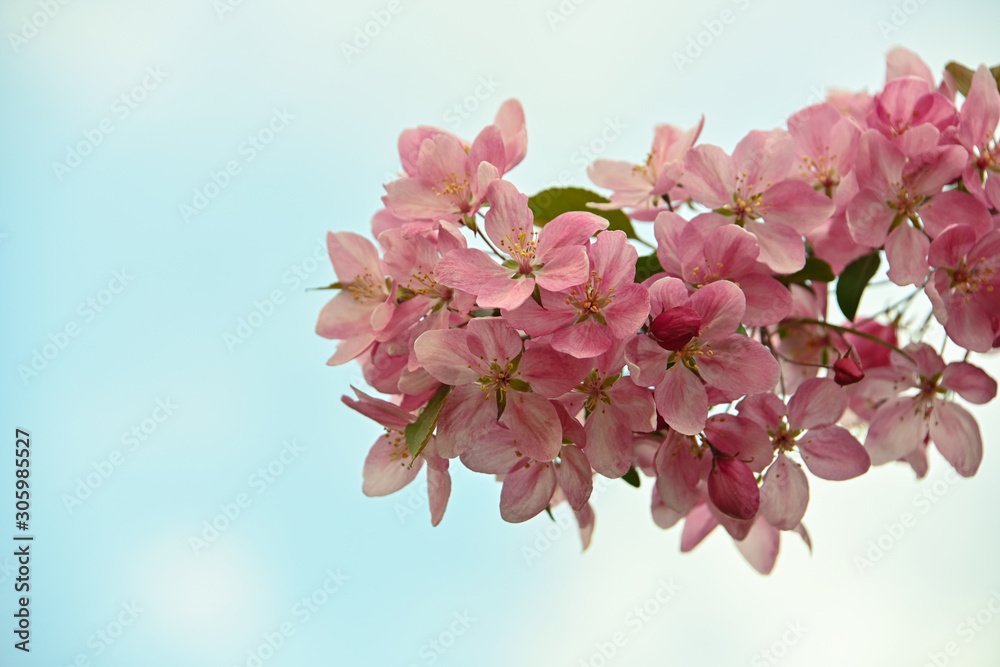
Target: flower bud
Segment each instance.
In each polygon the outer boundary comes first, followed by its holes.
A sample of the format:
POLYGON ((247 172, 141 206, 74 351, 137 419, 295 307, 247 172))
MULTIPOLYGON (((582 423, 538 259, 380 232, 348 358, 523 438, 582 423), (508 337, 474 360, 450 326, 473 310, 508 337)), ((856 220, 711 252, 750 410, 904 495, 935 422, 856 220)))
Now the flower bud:
POLYGON ((856 383, 863 379, 865 375, 860 365, 848 355, 837 360, 833 366, 835 382, 840 386, 844 386, 856 383))
POLYGON ((700 315, 692 308, 685 306, 678 306, 665 311, 655 318, 650 327, 650 331, 655 340, 662 348, 672 351, 679 351, 693 338, 699 333, 701 322, 700 315))

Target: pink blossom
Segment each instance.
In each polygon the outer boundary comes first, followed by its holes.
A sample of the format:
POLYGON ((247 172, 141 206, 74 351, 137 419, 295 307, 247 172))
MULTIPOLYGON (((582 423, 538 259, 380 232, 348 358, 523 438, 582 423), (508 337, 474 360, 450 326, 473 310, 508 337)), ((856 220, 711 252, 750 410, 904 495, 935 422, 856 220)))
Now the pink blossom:
POLYGON ((608 204, 595 204, 594 208, 610 210, 626 207, 635 209, 629 215, 637 220, 652 220, 661 211, 668 210, 668 201, 680 201, 684 196, 678 185, 684 173, 684 159, 689 149, 696 143, 704 124, 704 116, 697 125, 685 132, 671 125, 657 125, 652 148, 644 164, 636 165, 627 162, 607 160, 596 160, 588 169, 588 176, 597 185, 614 191, 608 204))
POLYGON ((803 179, 815 188, 824 190, 828 196, 832 196, 843 178, 852 171, 860 130, 856 123, 842 116, 832 104, 827 102, 802 109, 788 119, 788 130, 794 141, 794 147, 797 163, 791 168, 790 177, 803 179))
POLYGON ((947 399, 949 392, 954 392, 971 403, 982 404, 994 399, 998 384, 981 369, 965 362, 954 362, 946 365, 939 355, 926 343, 912 343, 903 349, 914 361, 895 352, 892 357, 893 369, 897 374, 895 382, 888 387, 884 401, 876 411, 870 425, 865 445, 875 466, 913 454, 929 437, 960 476, 973 476, 982 461, 982 440, 979 427, 974 417, 963 408, 947 399), (898 392, 916 388, 915 395, 901 396, 898 392))
POLYGON ((563 437, 555 409, 549 399, 563 395, 579 384, 590 365, 541 345, 524 349, 520 336, 501 318, 475 318, 462 329, 433 330, 423 333, 413 342, 417 358, 427 372, 441 383, 454 386, 445 402, 438 419, 438 451, 448 459, 456 456, 499 421, 510 429, 521 452, 535 460, 550 461, 558 451, 563 437))
POLYGON ((633 461, 633 433, 643 433, 655 430, 657 422, 656 411, 651 392, 622 377, 624 362, 624 344, 618 341, 607 351, 593 360, 594 367, 584 381, 562 400, 572 414, 584 410, 585 418, 586 446, 585 451, 594 470, 608 478, 619 478, 628 471, 633 461))
POLYGON ((683 279, 692 289, 719 280, 728 280, 738 285, 746 297, 746 311, 742 321, 750 326, 764 326, 773 324, 786 317, 791 307, 791 298, 788 288, 774 278, 767 266, 757 260, 760 251, 754 236, 738 226, 728 224, 718 227, 699 224, 699 217, 689 222, 674 213, 663 212, 655 218, 654 229, 657 242, 657 256, 663 269, 667 275, 683 279))
POLYGON ((938 146, 931 148, 908 160, 905 153, 876 131, 870 130, 862 135, 857 162, 858 182, 867 184, 851 202, 847 210, 848 229, 857 242, 872 247, 884 246, 890 267, 888 276, 896 285, 920 284, 928 273, 927 252, 931 240, 951 224, 962 222, 970 223, 984 234, 991 223, 985 207, 969 194, 954 190, 941 193, 942 187, 959 177, 967 159, 967 152, 960 146, 938 146))
POLYGON ((649 298, 646 288, 633 282, 638 253, 621 230, 601 232, 588 248, 589 276, 585 281, 558 292, 540 289, 540 304, 529 298, 517 309, 503 312, 504 317, 514 326, 532 336, 552 335, 551 342, 553 349, 581 358, 595 357, 607 351, 616 342, 624 339, 639 329, 649 313, 649 298))
POLYGON ((571 418, 564 409, 557 408, 559 422, 562 426, 564 439, 576 444, 564 444, 550 459, 536 460, 520 452, 514 433, 498 423, 461 453, 461 462, 475 472, 503 476, 500 504, 501 517, 506 521, 515 523, 525 521, 537 515, 561 496, 578 513, 578 519, 587 519, 587 506, 593 487, 593 471, 586 455, 580 447, 586 443, 586 437, 580 424, 571 418))
POLYGON ((670 427, 686 435, 698 434, 705 427, 709 406, 709 388, 730 399, 769 390, 778 382, 779 367, 771 353, 758 342, 736 332, 745 311, 745 298, 737 286, 727 281, 712 282, 690 294, 682 281, 671 277, 658 279, 650 288, 651 316, 648 335, 638 335, 629 340, 626 347, 626 358, 633 381, 640 386, 654 386, 654 398, 658 412, 670 427))
POLYGON ((1000 308, 1000 230, 991 231, 977 240, 975 230, 968 225, 960 224, 948 228, 930 244, 929 261, 935 268, 932 278, 924 288, 935 307, 934 314, 944 327, 950 338, 963 347, 976 352, 988 352, 993 346, 993 341, 998 333, 994 323, 1000 308))
POLYGON ((724 514, 738 520, 750 520, 756 515, 759 504, 759 493, 754 473, 761 473, 773 459, 770 443, 764 430, 749 420, 733 415, 715 415, 708 419, 703 432, 696 437, 671 430, 657 451, 654 461, 659 496, 666 507, 682 515, 690 511, 699 503, 702 482, 706 484, 707 493, 712 505, 724 514))
POLYGON ((350 232, 331 233, 327 235, 328 251, 338 280, 343 287, 326 305, 321 312, 316 327, 316 333, 325 338, 344 340, 328 362, 329 366, 348 362, 362 353, 374 342, 376 332, 385 328, 391 318, 393 308, 382 262, 373 243, 365 238, 350 232))
POLYGON ((523 157, 526 144, 522 111, 517 101, 507 101, 498 114, 496 124, 485 127, 470 146, 451 134, 434 128, 424 127, 404 132, 399 141, 400 154, 406 176, 387 184, 383 202, 395 217, 409 221, 426 221, 435 224, 441 219, 456 222, 473 217, 482 204, 487 188, 492 181, 499 178, 523 157))
POLYGON ((442 519, 450 494, 451 483, 447 461, 436 454, 433 436, 418 457, 414 458, 409 451, 404 434, 405 427, 417 419, 414 415, 389 402, 372 397, 353 387, 358 400, 343 396, 342 400, 346 405, 385 426, 386 433, 378 438, 366 458, 363 473, 364 481, 362 491, 366 496, 384 496, 398 491, 413 481, 420 470, 424 461, 428 461, 428 498, 431 511, 432 525, 437 526, 442 519))
POLYGON ((577 212, 563 214, 551 221, 536 236, 527 197, 506 181, 497 180, 489 188, 487 193, 491 206, 485 220, 485 232, 500 251, 510 258, 502 266, 481 250, 470 248, 451 250, 437 265, 438 278, 442 283, 476 295, 479 305, 485 308, 516 308, 532 295, 535 285, 553 291, 563 290, 587 281, 589 265, 585 244, 592 235, 608 226, 607 221, 591 213, 577 212))
POLYGON ((793 138, 782 129, 769 132, 754 131, 741 140, 730 158, 721 148, 711 145, 703 145, 692 148, 687 155, 684 187, 694 200, 729 217, 731 222, 741 225, 757 237, 761 260, 777 273, 792 273, 804 267, 805 257, 802 236, 817 227, 835 211, 831 200, 802 181, 785 179, 795 159, 793 138))
POLYGON ((969 151, 969 161, 963 174, 963 181, 967 190, 984 204, 1000 210, 1000 147, 995 136, 1000 117, 1000 91, 992 74, 985 65, 981 65, 974 75, 968 96, 962 107, 955 139, 969 151))
POLYGON ((827 378, 813 378, 802 383, 787 404, 774 394, 768 393, 749 396, 738 405, 739 414, 766 429, 777 457, 764 475, 761 490, 761 513, 771 525, 782 530, 792 530, 802 521, 809 499, 808 482, 798 463, 791 458, 791 453, 798 453, 812 473, 823 479, 844 480, 856 477, 866 472, 870 466, 869 456, 862 445, 844 428, 836 424, 846 408, 847 396, 834 380, 827 378))

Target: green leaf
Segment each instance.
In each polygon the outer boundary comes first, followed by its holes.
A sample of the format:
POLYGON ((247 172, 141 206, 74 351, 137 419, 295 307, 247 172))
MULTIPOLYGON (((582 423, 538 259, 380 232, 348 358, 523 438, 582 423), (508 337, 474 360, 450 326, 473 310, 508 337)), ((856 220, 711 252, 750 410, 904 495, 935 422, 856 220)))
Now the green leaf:
POLYGON ((334 282, 328 286, 322 287, 306 288, 312 290, 320 290, 339 289, 343 289, 343 286, 341 282, 334 282))
POLYGON ((955 81, 957 89, 963 96, 967 96, 971 86, 974 71, 967 67, 952 60, 944 67, 952 76, 955 81))
POLYGON ((806 259, 805 266, 797 272, 789 275, 775 276, 778 280, 787 286, 793 284, 797 284, 805 286, 806 281, 821 282, 830 282, 834 281, 836 277, 832 270, 831 266, 825 261, 816 257, 810 257, 806 259))
POLYGON ((628 472, 623 475, 622 479, 633 487, 638 488, 640 487, 641 481, 637 471, 634 467, 631 467, 628 472))
POLYGON ((639 257, 636 263, 635 282, 639 283, 654 275, 663 271, 655 252, 649 255, 639 257))
POLYGON ((879 250, 875 250, 871 253, 858 258, 845 268, 837 282, 837 298, 841 311, 848 320, 853 321, 863 293, 868 284, 878 271, 881 262, 879 250))
POLYGON ((554 522, 555 520, 554 516, 551 510, 551 506, 546 506, 545 510, 551 520, 554 522))
POLYGON ((442 385, 435 393, 421 412, 416 421, 405 426, 405 436, 408 449, 414 459, 418 456, 425 446, 435 428, 438 417, 445 400, 453 387, 448 385, 442 385))
POLYGON ((582 211, 595 214, 609 221, 609 230, 620 230, 625 232, 628 238, 637 238, 631 222, 627 215, 620 210, 605 211, 588 207, 587 203, 608 203, 609 200, 596 193, 582 188, 568 187, 564 188, 551 188, 543 191, 529 198, 529 206, 534 216, 535 225, 543 226, 561 214, 574 211, 582 211))
MULTIPOLYGON (((959 63, 952 61, 947 64, 945 68, 952 76, 955 81, 957 89, 963 96, 967 97, 971 86, 975 71, 959 63)), ((990 68, 990 72, 997 81, 998 89, 1000 89, 1000 64, 990 68)))
POLYGON ((736 333, 746 336, 748 336, 749 335, 746 329, 742 323, 738 326, 736 333))

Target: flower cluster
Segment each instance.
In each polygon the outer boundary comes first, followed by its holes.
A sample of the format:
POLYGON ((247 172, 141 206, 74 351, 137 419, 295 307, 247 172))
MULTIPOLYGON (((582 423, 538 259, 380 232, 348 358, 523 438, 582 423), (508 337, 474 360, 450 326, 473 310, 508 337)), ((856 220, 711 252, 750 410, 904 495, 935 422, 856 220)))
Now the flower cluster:
POLYGON ((731 151, 698 142, 705 120, 686 131, 667 125, 657 127, 649 157, 641 164, 598 159, 587 172, 595 185, 612 191, 608 198, 578 188, 555 188, 528 198, 507 177, 527 153, 522 105, 510 99, 471 143, 435 127, 406 130, 398 141, 403 174, 390 184, 371 225, 378 245, 350 231, 327 235, 338 292, 320 313, 317 334, 340 341, 329 365, 356 360, 381 399, 357 390, 343 402, 385 427, 363 465, 363 493, 376 497, 400 490, 426 468, 432 524, 440 523, 450 496, 450 463, 501 479, 500 515, 509 522, 522 522, 563 501, 573 508, 586 549, 596 521, 590 499, 596 474, 640 485, 639 471, 651 479, 653 521, 664 529, 683 521, 681 549, 688 552, 720 524, 756 570, 771 572, 783 530, 810 539, 802 522, 809 499, 808 475, 837 482, 861 476, 873 466, 903 460, 920 476, 927 474, 929 442, 961 476, 974 476, 984 455, 980 428, 956 399, 981 405, 995 398, 998 383, 967 358, 1000 346, 1000 94, 992 72, 983 65, 963 82, 947 70, 939 84, 917 55, 898 48, 889 54, 886 85, 876 94, 831 93, 827 101, 794 113, 784 129, 751 132, 731 151), (858 316, 857 304, 885 257, 888 279, 910 295, 879 312, 858 316), (947 363, 924 339, 928 324, 909 330, 906 310, 924 302, 963 360, 947 363), (844 319, 829 315, 828 298, 834 292, 844 319), (651 227, 654 245, 635 231, 651 227), (640 257, 642 244, 656 251, 640 257))

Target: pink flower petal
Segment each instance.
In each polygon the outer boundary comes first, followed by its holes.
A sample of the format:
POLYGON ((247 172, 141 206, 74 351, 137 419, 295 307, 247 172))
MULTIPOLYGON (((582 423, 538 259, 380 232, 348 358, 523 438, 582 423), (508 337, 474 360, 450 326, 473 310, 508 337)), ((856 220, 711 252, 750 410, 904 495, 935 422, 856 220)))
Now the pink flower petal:
POLYGON ((516 391, 507 391, 506 406, 501 420, 513 433, 518 450, 530 458, 539 461, 550 461, 555 458, 561 447, 562 433, 558 416, 549 400, 538 394, 516 391))
POLYGON ((970 226, 974 229, 977 236, 983 236, 993 228, 991 216, 985 205, 969 194, 958 190, 950 190, 934 196, 932 200, 920 207, 920 216, 927 234, 932 237, 936 237, 952 224, 965 224, 970 226))
MULTIPOLYGON (((593 213, 577 211, 562 214, 553 219, 545 225, 539 233, 536 254, 539 259, 548 262, 548 254, 555 249, 565 248, 569 246, 582 246, 586 244, 589 238, 598 232, 607 228, 609 224, 607 220, 593 213)), ((586 277, 574 284, 585 283, 586 277)))
POLYGON ((742 416, 724 414, 711 416, 704 430, 706 440, 719 451, 746 464, 752 472, 761 473, 771 462, 774 455, 771 438, 762 426, 753 421, 742 416))
POLYGON ((572 508, 577 511, 583 508, 587 504, 593 489, 593 475, 590 463, 587 456, 580 448, 573 446, 566 446, 561 449, 560 455, 561 461, 556 467, 556 475, 559 485, 572 508))
POLYGON ((681 541, 681 553, 687 553, 693 549, 720 524, 705 503, 701 503, 689 511, 685 518, 681 541))
POLYGON ((466 331, 455 329, 425 331, 414 342, 414 351, 421 366, 436 379, 444 384, 459 385, 474 382, 482 375, 477 357, 470 352, 468 345, 469 335, 466 331))
POLYGON ((665 350, 649 337, 642 335, 636 335, 626 340, 625 349, 625 356, 631 378, 634 383, 643 387, 648 387, 658 385, 663 381, 670 352, 665 350))
POLYGON ((740 416, 752 420, 769 431, 777 432, 787 412, 786 404, 776 395, 768 392, 749 395, 739 403, 737 407, 740 416))
POLYGON ((657 451, 654 461, 656 472, 656 485, 659 496, 665 506, 682 515, 692 509, 698 502, 700 495, 698 483, 710 470, 710 457, 706 455, 701 458, 695 458, 691 453, 692 442, 689 438, 672 431, 657 451))
POLYGON ((811 378, 801 383, 788 403, 789 424, 793 429, 802 430, 838 422, 847 406, 847 393, 831 378, 811 378))
POLYGON ((627 424, 618 419, 613 407, 599 402, 594 411, 588 416, 586 424, 587 442, 586 454, 595 471, 610 479, 616 479, 624 475, 631 466, 633 457, 632 446, 632 433, 627 424))
POLYGON ((503 520, 512 523, 519 523, 534 517, 547 507, 556 489, 556 475, 553 462, 530 462, 505 476, 501 492, 500 513, 503 520))
POLYGON ((776 184, 765 191, 763 198, 766 207, 763 216, 769 224, 778 223, 788 226, 801 235, 807 234, 833 215, 836 207, 830 197, 813 189, 811 185, 804 181, 794 180, 786 180, 776 184))
POLYGON ((942 375, 940 385, 946 389, 954 391, 967 401, 976 404, 985 404, 992 400, 997 394, 998 385, 996 381, 980 368, 966 362, 954 362, 947 365, 942 375))
POLYGON ((451 478, 446 469, 442 470, 438 470, 429 466, 427 475, 428 489, 428 497, 432 526, 437 526, 441 521, 445 512, 450 495, 451 489, 451 478))
POLYGON ((554 334, 550 344, 554 349, 579 358, 591 358, 599 355, 610 349, 613 342, 608 334, 607 327, 589 318, 584 321, 561 329, 554 334))
POLYGON ((709 208, 713 209, 728 205, 731 201, 731 197, 736 179, 734 169, 733 161, 720 147, 705 144, 692 148, 688 153, 685 160, 686 173, 684 179, 685 190, 694 200, 709 208))
POLYGON ((386 496, 399 490, 407 485, 417 476, 424 459, 417 459, 410 468, 411 459, 404 438, 397 432, 392 439, 387 436, 380 436, 366 458, 363 471, 364 480, 362 490, 365 495, 371 497, 386 496))
POLYGON ((807 479, 799 466, 780 453, 764 475, 760 491, 760 514, 773 526, 781 530, 790 530, 799 524, 804 516, 809 501, 809 492, 807 479))
POLYGON ((652 493, 651 510, 651 514, 655 524, 662 529, 667 529, 677 524, 685 515, 675 511, 664 504, 656 487, 654 487, 652 493))
POLYGON ((434 266, 435 279, 443 285, 478 295, 483 286, 488 282, 492 280, 511 278, 513 271, 501 266, 492 258, 483 251, 473 248, 466 248, 451 251, 444 255, 434 266))
POLYGON ((735 333, 744 316, 746 303, 744 294, 735 284, 727 280, 720 280, 701 287, 690 296, 690 305, 700 316, 700 332, 699 337, 709 341, 725 338, 735 333))
POLYGON ((540 287, 552 291, 564 290, 586 282, 590 265, 586 251, 583 246, 570 246, 553 249, 546 254, 544 266, 534 271, 535 281, 540 287))
POLYGON ((663 381, 655 386, 654 397, 658 412, 669 426, 684 435, 696 435, 703 429, 708 416, 708 401, 703 382, 679 362, 667 370, 663 381))
POLYGON ((981 463, 983 454, 983 444, 979 426, 975 419, 969 412, 957 405, 936 400, 930 422, 930 435, 939 451, 961 476, 968 477, 975 475, 981 463))
POLYGON ((780 548, 780 533, 778 529, 772 526, 762 517, 758 516, 746 537, 742 540, 736 542, 737 548, 751 566, 761 574, 768 575, 773 571, 780 548))
POLYGON ((497 420, 496 401, 492 396, 481 390, 477 384, 465 384, 454 388, 446 399, 438 417, 436 444, 439 456, 449 459, 461 455, 465 450, 495 427, 497 420))
POLYGON ((496 180, 487 188, 486 195, 490 203, 490 208, 485 217, 484 228, 491 241, 502 252, 517 259, 516 254, 520 249, 525 249, 529 242, 533 242, 535 236, 532 213, 528 205, 528 197, 517 190, 515 186, 508 181, 496 180))
POLYGON ((830 425, 808 430, 796 443, 805 464, 814 475, 823 479, 838 481, 855 478, 868 471, 871 463, 869 453, 848 430, 838 425, 830 425))
POLYGON ((923 232, 914 228, 908 224, 902 224, 888 235, 885 245, 886 258, 889 264, 887 276, 894 283, 901 286, 922 284, 929 270, 927 258, 930 241, 923 232))
POLYGON ((734 334, 726 338, 711 343, 710 348, 712 354, 698 357, 698 367, 706 383, 726 392, 735 392, 739 395, 759 393, 771 390, 778 382, 780 371, 778 363, 773 356, 763 345, 747 336, 734 334))
POLYGON ((756 236, 760 250, 759 259, 776 273, 783 274, 793 273, 803 268, 805 264, 805 251, 804 242, 801 235, 791 227, 777 222, 770 222, 764 223, 754 220, 745 220, 745 228, 756 236))
POLYGON ((918 413, 913 398, 902 397, 889 402, 878 409, 870 425, 866 439, 865 446, 871 458, 872 465, 879 465, 896 460, 908 454, 920 446, 928 432, 927 424, 918 413))

